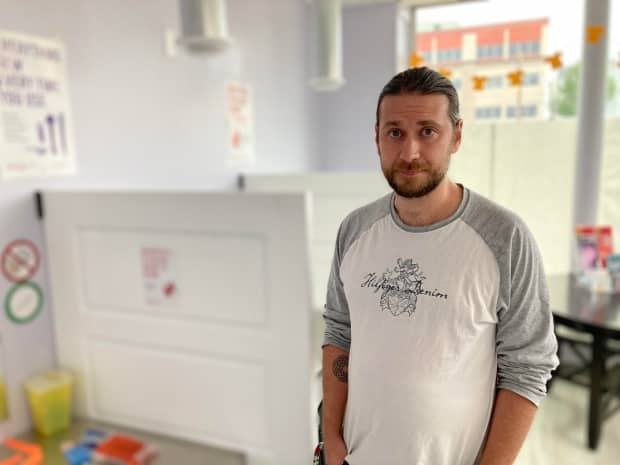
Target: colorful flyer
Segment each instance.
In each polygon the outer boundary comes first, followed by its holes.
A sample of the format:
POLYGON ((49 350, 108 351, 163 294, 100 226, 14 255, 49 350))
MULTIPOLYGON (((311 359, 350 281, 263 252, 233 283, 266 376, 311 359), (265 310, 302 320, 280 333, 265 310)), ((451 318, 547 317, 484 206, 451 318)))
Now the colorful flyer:
POLYGON ((178 291, 175 270, 174 256, 169 249, 156 247, 146 247, 141 250, 142 268, 145 300, 148 305, 161 305, 171 303, 177 299, 178 291))
POLYGON ((229 145, 230 155, 229 166, 236 166, 253 163, 255 160, 255 151, 254 122, 252 93, 250 88, 247 84, 230 82, 226 87, 227 107, 227 114, 229 126, 229 145))
POLYGON ((58 41, 4 31, 0 31, 0 175, 5 178, 44 176, 73 174, 75 170, 72 119, 69 99, 66 66, 66 55, 64 45, 58 41))

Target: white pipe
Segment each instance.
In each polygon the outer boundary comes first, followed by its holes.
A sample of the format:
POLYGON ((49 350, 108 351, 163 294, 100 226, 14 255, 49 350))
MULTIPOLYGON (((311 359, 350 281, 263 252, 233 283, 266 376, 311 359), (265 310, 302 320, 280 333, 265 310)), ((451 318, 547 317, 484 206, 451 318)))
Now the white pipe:
POLYGON ((182 30, 182 36, 178 39, 178 44, 185 47, 189 52, 198 53, 203 53, 221 50, 228 47, 231 43, 228 32, 226 0, 179 0, 182 30))
POLYGON ((310 84, 316 91, 332 91, 341 87, 345 82, 343 75, 343 64, 342 25, 343 21, 342 14, 342 0, 317 0, 317 15, 319 30, 319 76, 310 80, 310 84))
POLYGON ((589 43, 584 36, 583 55, 581 70, 578 116, 577 159, 575 179, 574 224, 596 224, 598 219, 598 200, 600 180, 604 120, 604 112, 606 81, 608 40, 609 36, 609 20, 610 0, 585 0, 585 26, 592 25, 600 25, 604 27, 604 33, 598 43, 589 43))

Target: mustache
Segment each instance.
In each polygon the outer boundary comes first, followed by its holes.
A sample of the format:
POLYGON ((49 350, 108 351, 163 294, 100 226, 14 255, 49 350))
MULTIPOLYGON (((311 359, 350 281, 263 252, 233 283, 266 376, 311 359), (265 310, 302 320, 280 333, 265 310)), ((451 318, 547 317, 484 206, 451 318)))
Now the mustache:
POLYGON ((398 162, 393 165, 392 168, 393 171, 420 171, 427 170, 428 166, 426 164, 413 161, 415 162, 398 162))

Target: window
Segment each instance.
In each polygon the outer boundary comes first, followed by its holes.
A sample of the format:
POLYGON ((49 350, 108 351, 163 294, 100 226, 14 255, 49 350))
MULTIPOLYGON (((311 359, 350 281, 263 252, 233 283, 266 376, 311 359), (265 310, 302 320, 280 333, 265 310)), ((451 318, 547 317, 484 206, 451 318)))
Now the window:
POLYGON ((528 41, 526 42, 515 42, 510 44, 510 56, 531 55, 535 55, 540 53, 540 41, 528 41))
POLYGON ((525 73, 523 77, 523 85, 526 86, 531 86, 538 85, 539 81, 539 74, 534 72, 530 72, 532 73, 525 73))
POLYGON ((490 107, 480 107, 476 108, 475 113, 475 119, 495 119, 500 118, 501 114, 501 107, 497 106, 492 106, 490 107))
MULTIPOLYGON (((537 117, 537 105, 521 105, 521 117, 525 118, 532 117, 537 117)), ((506 114, 507 118, 515 118, 517 115, 517 106, 508 106, 506 110, 506 114)))
POLYGON ((478 46, 477 55, 478 59, 499 58, 503 56, 503 44, 496 44, 494 45, 486 45, 478 46))
POLYGON ((500 75, 495 75, 497 76, 490 76, 485 85, 485 88, 488 89, 496 88, 500 88, 504 86, 504 77, 500 75))
POLYGON ((460 90, 462 83, 461 79, 457 78, 453 79, 452 78, 452 83, 456 90, 460 90))
POLYGON ((454 49, 446 49, 438 50, 438 63, 451 62, 456 62, 461 61, 461 49, 456 48, 454 49))

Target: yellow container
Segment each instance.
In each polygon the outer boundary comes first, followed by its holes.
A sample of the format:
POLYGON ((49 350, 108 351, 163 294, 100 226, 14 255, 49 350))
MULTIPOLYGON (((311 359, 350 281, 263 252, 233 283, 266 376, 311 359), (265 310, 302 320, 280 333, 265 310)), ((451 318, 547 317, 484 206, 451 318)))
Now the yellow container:
POLYGON ((0 421, 4 421, 8 419, 9 415, 7 397, 7 392, 4 377, 0 375, 0 421))
POLYGON ((27 380, 25 384, 29 403, 33 418, 36 430, 41 434, 47 436, 64 430, 68 428, 70 424, 71 414, 71 397, 73 378, 71 374, 65 371, 58 370, 46 372, 27 380))

